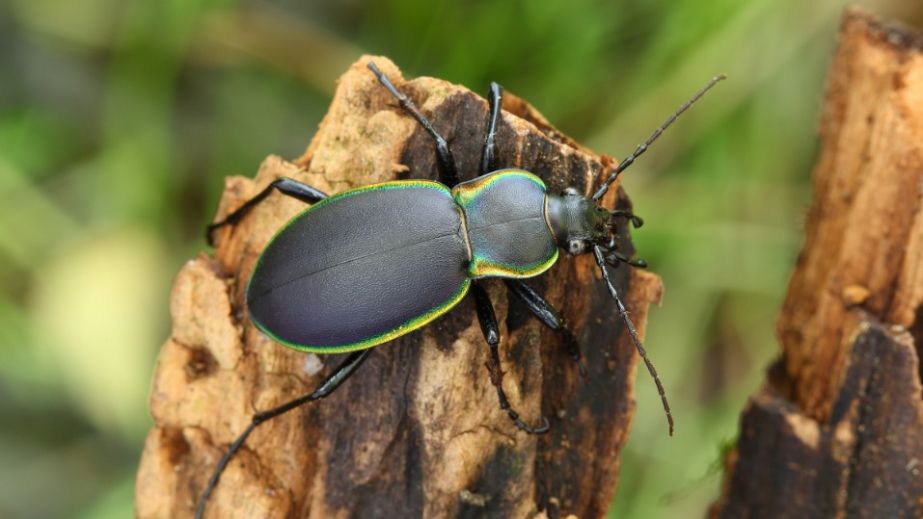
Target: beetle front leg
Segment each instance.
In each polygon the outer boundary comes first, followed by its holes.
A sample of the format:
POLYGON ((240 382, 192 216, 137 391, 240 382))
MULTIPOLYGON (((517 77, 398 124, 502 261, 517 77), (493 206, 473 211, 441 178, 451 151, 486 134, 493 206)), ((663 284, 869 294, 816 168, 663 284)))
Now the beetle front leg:
POLYGON ((586 377, 587 369, 577 340, 567 326, 563 317, 537 292, 523 281, 516 279, 503 279, 507 286, 516 296, 522 300, 537 319, 550 329, 561 334, 568 352, 577 365, 581 376, 586 377))
POLYGON ((615 210, 609 213, 611 217, 622 217, 626 218, 630 220, 634 228, 639 228, 643 226, 644 220, 630 211, 622 210, 615 210))
POLYGON ((494 310, 488 295, 481 285, 476 282, 472 284, 471 290, 474 294, 479 322, 484 336, 490 348, 490 354, 487 364, 491 382, 496 389, 501 409, 507 412, 509 417, 520 430, 530 434, 542 434, 549 430, 550 424, 544 416, 541 417, 541 425, 534 427, 528 425, 522 420, 517 412, 511 407, 502 387, 503 372, 500 365, 499 352, 500 333, 494 310))
POLYGON ((649 266, 646 261, 639 258, 633 259, 629 258, 620 252, 614 251, 610 251, 607 260, 609 260, 612 265, 619 263, 625 263, 633 267, 645 269, 649 266))
POLYGON ((287 177, 280 177, 271 183, 255 196, 248 200, 237 209, 220 221, 208 225, 206 229, 206 238, 209 245, 214 245, 212 235, 214 230, 223 226, 235 224, 252 209, 270 194, 274 189, 285 195, 295 198, 304 202, 312 204, 327 197, 325 193, 311 186, 287 177))

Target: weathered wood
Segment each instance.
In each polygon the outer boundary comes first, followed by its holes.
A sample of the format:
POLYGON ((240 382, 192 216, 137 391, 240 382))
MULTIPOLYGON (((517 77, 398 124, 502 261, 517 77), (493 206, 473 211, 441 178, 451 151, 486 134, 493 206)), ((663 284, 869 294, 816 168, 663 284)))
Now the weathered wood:
POLYGON ((732 473, 725 482, 724 496, 714 510, 719 517, 921 517, 923 511, 923 408, 920 404, 921 389, 912 337, 906 332, 895 332, 879 325, 863 324, 847 345, 846 370, 829 418, 822 422, 811 419, 770 385, 753 397, 743 415, 739 443, 731 458, 732 473))
POLYGON ((753 397, 742 415, 741 434, 736 450, 729 455, 723 495, 711 510, 715 517, 922 517, 923 509, 923 405, 917 349, 923 342, 923 125, 923 36, 906 29, 882 24, 862 12, 847 10, 842 24, 839 47, 829 71, 825 107, 820 129, 822 146, 814 174, 814 198, 806 223, 806 237, 777 326, 784 356, 771 371, 766 385, 753 397))
MULTIPOLYGON (((487 352, 470 299, 428 327, 377 348, 359 372, 328 398, 260 426, 226 470, 208 506, 208 517, 530 517, 540 512, 598 517, 606 512, 616 486, 619 453, 625 442, 634 407, 632 386, 637 356, 589 257, 563 258, 547 275, 530 282, 563 312, 581 343, 590 373, 583 381, 557 335, 543 328, 499 282, 487 283, 502 326, 504 386, 514 406, 532 423, 543 414, 551 420, 551 432, 539 438, 518 432, 500 409, 485 367, 487 352)), ((259 251, 283 223, 304 207, 275 193, 234 228, 221 231, 214 257, 200 255, 180 270, 172 294, 173 333, 160 352, 150 401, 155 424, 147 439, 135 488, 138 517, 187 517, 224 448, 244 429, 254 411, 268 409, 309 390, 338 359, 291 351, 267 339, 248 321, 242 294, 259 251)), ((293 162, 267 157, 255 179, 229 178, 218 215, 226 214, 279 175, 296 177, 329 193, 394 178, 436 178, 432 141, 412 119, 404 115, 366 68, 365 56, 342 77, 328 113, 304 156, 293 162)), ((595 155, 558 133, 524 101, 507 94, 498 134, 498 164, 525 168, 541 176, 555 192, 571 184, 587 194, 615 163, 613 159, 595 155)), ((403 80, 395 66, 382 57, 374 60, 399 87, 413 97, 451 144, 463 180, 476 175, 487 118, 486 101, 464 88, 431 78, 403 80)), ((643 329, 648 303, 660 299, 660 281, 652 274, 619 267, 613 274, 637 325, 643 329)), ((618 205, 628 207, 627 197, 618 189, 618 205)), ((624 250, 632 251, 626 235, 624 250)))

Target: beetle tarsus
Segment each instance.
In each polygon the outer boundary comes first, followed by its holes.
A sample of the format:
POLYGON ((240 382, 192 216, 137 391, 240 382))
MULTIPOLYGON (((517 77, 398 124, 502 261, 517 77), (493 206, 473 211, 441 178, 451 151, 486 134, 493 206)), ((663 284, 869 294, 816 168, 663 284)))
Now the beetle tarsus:
POLYGON ((610 217, 613 218, 622 217, 627 218, 631 221, 633 228, 639 228, 643 226, 644 222, 643 218, 634 214, 630 211, 622 210, 615 210, 610 213, 610 217))
POLYGON ((310 401, 321 399, 329 395, 356 371, 368 356, 372 350, 366 349, 352 353, 326 378, 310 393, 292 400, 275 408, 255 414, 245 431, 236 438, 222 457, 208 481, 197 506, 195 519, 202 519, 208 500, 220 479, 226 467, 231 459, 242 446, 254 429, 262 423, 301 406, 310 401))
POLYGON ((566 328, 566 324, 562 323, 562 333, 564 337, 565 346, 567 349, 573 361, 576 363, 580 377, 585 380, 588 376, 588 369, 585 360, 582 355, 579 344, 576 338, 570 330, 571 329, 566 328))
POLYGON ((501 410, 505 410, 510 418, 519 429, 530 434, 541 434, 548 431, 549 421, 542 416, 542 424, 537 427, 530 426, 521 419, 519 413, 512 408, 502 387, 504 373, 501 369, 499 355, 500 332, 493 306, 486 291, 480 283, 476 282, 471 285, 471 291, 475 298, 475 303, 478 319, 485 339, 488 344, 490 352, 486 366, 488 370, 490 381, 496 390, 501 410))
POLYGON ((327 197, 325 193, 309 185, 288 177, 280 177, 272 182, 256 195, 248 200, 220 221, 209 224, 206 228, 206 240, 209 246, 214 246, 213 232, 223 226, 235 224, 264 199, 274 190, 303 202, 312 204, 327 197))
POLYGON ((495 82, 491 82, 489 87, 488 98, 489 107, 488 124, 482 156, 480 171, 481 176, 495 170, 496 145, 495 141, 497 124, 502 106, 502 88, 495 82))
POLYGON ((581 358, 575 359, 577 363, 578 367, 578 372, 582 380, 586 380, 588 377, 588 369, 585 361, 581 358))
POLYGON ((445 139, 416 106, 411 99, 397 89, 393 84, 374 62, 370 61, 367 66, 385 88, 398 102, 403 109, 418 121, 418 122, 432 138, 436 145, 437 165, 442 183, 450 187, 455 186, 459 181, 455 160, 445 139))
POLYGON ((624 263, 636 268, 646 269, 649 266, 645 259, 638 258, 632 259, 617 251, 610 251, 609 255, 606 257, 607 263, 614 266, 620 263, 624 263))
POLYGON ((520 430, 529 434, 538 435, 547 433, 550 429, 550 423, 546 417, 541 416, 541 425, 534 427, 530 426, 521 420, 515 412, 509 411, 511 418, 517 427, 520 430))

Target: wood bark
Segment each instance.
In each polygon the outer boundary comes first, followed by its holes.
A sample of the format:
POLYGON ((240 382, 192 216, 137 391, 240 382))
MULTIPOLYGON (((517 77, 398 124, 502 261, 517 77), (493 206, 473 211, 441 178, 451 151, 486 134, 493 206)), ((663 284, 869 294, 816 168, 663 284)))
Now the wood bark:
POLYGON ((923 110, 923 36, 905 28, 884 24, 861 12, 848 9, 841 27, 839 46, 829 71, 825 105, 820 127, 821 149, 814 172, 814 197, 806 222, 806 236, 777 326, 783 357, 769 372, 765 386, 752 397, 742 416, 740 439, 728 459, 722 496, 711 510, 715 517, 923 517, 923 406, 918 357, 923 338, 923 110))
MULTIPOLYGON (((391 517, 462 517, 603 516, 615 492, 620 452, 626 440, 634 408, 632 385, 638 357, 590 258, 563 257, 550 272, 529 282, 563 313, 580 342, 590 371, 584 381, 565 350, 561 336, 542 327, 500 281, 486 284, 501 323, 504 385, 514 407, 531 423, 546 415, 551 423, 550 433, 536 437, 519 432, 500 409, 485 366, 488 352, 470 298, 427 327, 377 348, 363 367, 331 396, 259 426, 226 470, 208 506, 208 517, 391 517)), ((249 322, 243 296, 253 263, 274 232, 305 206, 274 193, 236 226, 220 231, 215 252, 192 259, 179 271, 172 294, 173 331, 159 355, 150 406, 155 423, 147 438, 136 483, 136 514, 142 517, 188 517, 214 466, 231 441, 248 425, 251 415, 308 392, 340 359, 296 352, 270 341, 249 322)), ((392 179, 437 177, 432 141, 414 120, 404 114, 366 68, 369 57, 363 57, 341 77, 329 111, 304 155, 291 162, 270 155, 254 179, 229 177, 217 217, 227 214, 280 175, 294 177, 329 193, 392 179)), ((615 165, 613 158, 597 156, 557 131, 524 101, 506 93, 499 130, 497 165, 522 167, 541 176, 555 193, 570 185, 587 194, 615 165)), ((464 180, 476 176, 486 127, 487 101, 462 87, 434 78, 403 79, 391 61, 376 56, 375 61, 400 89, 412 97, 449 142, 464 180)), ((648 304, 660 300, 660 279, 646 272, 620 267, 612 272, 636 324, 643 330, 648 304)), ((621 189, 611 191, 607 205, 631 206, 621 189)), ((633 252, 625 228, 623 250, 633 252)))

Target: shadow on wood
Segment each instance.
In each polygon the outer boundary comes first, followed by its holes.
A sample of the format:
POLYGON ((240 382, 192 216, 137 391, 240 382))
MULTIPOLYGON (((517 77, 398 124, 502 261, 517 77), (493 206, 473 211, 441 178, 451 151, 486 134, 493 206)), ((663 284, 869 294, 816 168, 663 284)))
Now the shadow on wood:
MULTIPOLYGON (((502 362, 507 375, 503 384, 513 404, 529 423, 544 415, 551 420, 551 432, 539 438, 518 432, 500 408, 485 367, 488 351, 477 322, 472 301, 467 300, 429 326, 377 348, 359 372, 330 397, 260 426, 227 468, 208 506, 209 517, 530 517, 540 512, 598 518, 606 512, 615 490, 619 460, 634 409, 632 386, 637 356, 590 257, 564 258, 548 273, 531 281, 565 316, 581 344, 590 371, 582 381, 559 336, 541 326, 499 281, 486 284, 502 324, 502 362)), ((229 443, 248 425, 251 415, 309 391, 339 359, 291 351, 267 339, 248 321, 242 295, 257 256, 277 229, 304 208, 302 204, 274 193, 235 227, 220 229, 214 256, 200 255, 179 272, 172 294, 173 333, 160 352, 150 401, 155 424, 148 437, 135 486, 138 517, 188 517, 217 461, 229 443)), ((404 115, 367 69, 365 56, 340 79, 331 107, 304 156, 293 162, 267 157, 255 179, 229 178, 219 211, 220 218, 281 175, 297 178, 329 193, 397 178, 435 178, 435 158, 431 141, 415 121, 404 115)), ((507 93, 499 129, 497 165, 522 167, 540 176, 557 193, 570 184, 587 194, 616 161, 595 155, 554 130, 530 105, 507 93)), ((419 105, 451 145, 463 180, 476 176, 486 124, 487 101, 464 88, 434 78, 402 79, 396 67, 383 57, 374 59, 387 75, 419 105)), ((648 304, 659 299, 661 288, 657 276, 621 267, 612 272, 637 325, 643 329, 648 304)), ((617 205, 627 209, 630 203, 619 188, 617 205)), ((622 251, 633 252, 625 230, 622 251)))

